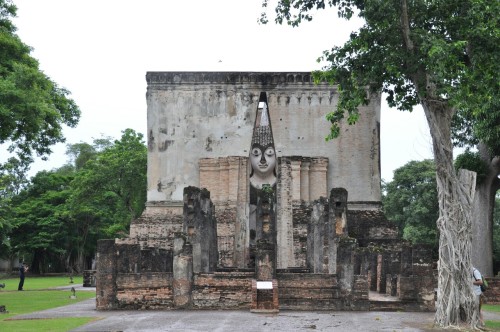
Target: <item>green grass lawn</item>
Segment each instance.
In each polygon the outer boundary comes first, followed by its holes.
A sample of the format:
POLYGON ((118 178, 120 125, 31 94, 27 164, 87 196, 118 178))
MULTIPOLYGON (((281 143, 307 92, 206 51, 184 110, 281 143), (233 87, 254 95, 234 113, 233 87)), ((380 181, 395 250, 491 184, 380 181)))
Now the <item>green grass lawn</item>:
MULTIPOLYGON (((47 289, 62 286, 71 286, 70 278, 66 276, 44 277, 32 276, 27 273, 23 289, 26 290, 36 290, 47 289)), ((18 286, 19 282, 19 278, 0 279, 0 283, 5 283, 5 288, 0 290, 0 292, 5 291, 17 291, 18 286)), ((83 276, 76 276, 72 278, 74 284, 83 284, 83 276)))
POLYGON ((482 306, 482 310, 486 311, 495 312, 500 312, 500 305, 483 304, 482 306))
MULTIPOLYGON (((1 279, 0 283, 6 283, 6 288, 0 290, 0 305, 5 305, 6 309, 9 313, 0 315, 0 330, 5 331, 68 331, 89 322, 96 318, 90 317, 80 317, 53 319, 17 320, 8 320, 17 315, 68 305, 76 302, 95 297, 95 292, 91 291, 76 291, 76 299, 70 299, 71 294, 71 290, 48 290, 46 289, 62 286, 71 286, 69 277, 33 277, 27 276, 25 282, 24 291, 21 292, 17 291, 18 279, 1 279)), ((74 284, 82 284, 82 277, 74 277, 74 284)))
MULTIPOLYGON (((500 331, 500 321, 486 320, 485 319, 485 324, 486 326, 489 330, 500 331)), ((496 305, 484 304, 482 306, 482 311, 495 312, 500 312, 500 305, 496 305)))

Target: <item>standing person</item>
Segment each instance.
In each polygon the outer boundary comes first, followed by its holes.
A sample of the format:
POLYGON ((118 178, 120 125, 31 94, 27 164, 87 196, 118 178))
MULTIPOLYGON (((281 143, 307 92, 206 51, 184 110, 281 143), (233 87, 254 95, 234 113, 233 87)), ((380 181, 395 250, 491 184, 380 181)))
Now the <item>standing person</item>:
POLYGON ((23 291, 24 282, 25 278, 25 272, 29 271, 28 270, 28 267, 25 262, 22 262, 19 267, 19 271, 20 281, 18 287, 18 291, 23 291))
POLYGON ((480 322, 481 326, 484 326, 483 316, 481 311, 482 299, 481 295, 482 295, 481 285, 483 285, 482 276, 479 270, 477 270, 474 266, 473 269, 473 278, 474 276, 473 285, 473 290, 475 295, 477 296, 479 304, 479 308, 480 322))

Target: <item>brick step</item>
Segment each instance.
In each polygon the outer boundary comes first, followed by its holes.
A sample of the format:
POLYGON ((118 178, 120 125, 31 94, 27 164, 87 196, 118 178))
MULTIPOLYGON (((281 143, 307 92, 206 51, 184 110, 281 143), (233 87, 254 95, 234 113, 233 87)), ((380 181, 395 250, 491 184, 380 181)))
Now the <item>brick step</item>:
POLYGON ((388 312, 397 311, 405 311, 405 306, 403 302, 401 301, 376 301, 370 300, 370 311, 384 311, 388 312))

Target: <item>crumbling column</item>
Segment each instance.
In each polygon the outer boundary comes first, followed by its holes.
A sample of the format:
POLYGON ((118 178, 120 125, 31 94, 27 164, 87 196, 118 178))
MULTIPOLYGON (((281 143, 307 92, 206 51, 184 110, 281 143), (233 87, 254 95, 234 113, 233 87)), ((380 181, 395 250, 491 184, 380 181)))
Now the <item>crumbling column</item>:
POLYGON ((386 280, 388 263, 387 260, 387 254, 383 253, 382 253, 378 255, 377 260, 377 292, 381 293, 385 293, 386 291, 386 280))
POLYGON ((117 269, 115 242, 114 240, 98 240, 97 244, 96 267, 97 271, 96 276, 96 308, 99 310, 103 310, 116 309, 117 305, 117 287, 116 283, 117 269))
POLYGON ((339 239, 337 261, 337 270, 338 280, 340 288, 340 292, 342 296, 346 296, 350 295, 353 289, 354 281, 354 267, 355 251, 358 246, 356 239, 344 237, 339 239))
POLYGON ((295 265, 295 259, 293 249, 293 215, 292 192, 292 187, 291 162, 289 157, 281 157, 279 160, 279 170, 278 174, 279 180, 277 186, 277 202, 280 207, 277 213, 277 260, 278 268, 287 268, 295 265))
POLYGON ((309 190, 310 183, 309 181, 310 159, 311 158, 303 157, 302 160, 300 174, 300 184, 301 182, 300 191, 300 197, 302 201, 308 202, 310 201, 309 190))
POLYGON ((257 280, 271 280, 275 278, 276 268, 276 226, 274 210, 274 190, 270 187, 266 187, 268 188, 258 192, 256 217, 256 239, 257 237, 256 268, 257 280))
POLYGON ((193 270, 195 273, 202 272, 210 272, 215 270, 217 266, 218 256, 216 222, 213 204, 210 199, 210 192, 205 189, 201 189, 194 187, 186 187, 184 190, 184 219, 183 230, 187 235, 187 240, 192 244, 193 250, 193 270))
POLYGON ((301 198, 301 160, 297 160, 296 158, 292 158, 291 163, 291 168, 292 186, 291 191, 293 201, 294 200, 300 200, 301 198))
POLYGON ((309 175, 309 189, 310 187, 309 199, 312 200, 318 199, 321 197, 327 197, 327 178, 328 158, 320 157, 315 157, 317 158, 312 158, 310 166, 309 175))
MULTIPOLYGON (((307 265, 310 270, 315 273, 324 273, 324 251, 325 237, 329 236, 325 223, 328 219, 328 204, 326 198, 323 197, 313 202, 312 207, 311 219, 307 231, 307 265)), ((329 255, 327 259, 331 259, 329 255)))
POLYGON ((347 228, 347 202, 348 194, 346 189, 342 188, 333 188, 330 193, 330 198, 328 202, 329 205, 328 210, 328 220, 326 224, 326 230, 328 246, 327 252, 328 262, 328 273, 333 274, 337 273, 338 246, 340 238, 348 237, 347 228))
POLYGON ((174 306, 177 308, 189 308, 192 304, 192 295, 193 273, 193 257, 191 244, 187 243, 185 235, 176 232, 173 247, 173 296, 174 306))

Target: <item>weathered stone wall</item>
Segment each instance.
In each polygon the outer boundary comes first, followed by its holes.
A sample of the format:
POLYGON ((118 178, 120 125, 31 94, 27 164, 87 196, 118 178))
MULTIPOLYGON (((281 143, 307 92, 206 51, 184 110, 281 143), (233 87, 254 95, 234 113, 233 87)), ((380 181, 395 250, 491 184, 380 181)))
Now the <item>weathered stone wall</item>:
MULTIPOLYGON (((182 189, 189 185, 200 186, 198 163, 199 158, 215 158, 229 156, 248 157, 258 100, 261 92, 267 92, 268 102, 277 156, 325 157, 329 160, 326 188, 327 192, 334 187, 345 187, 349 192, 349 197, 351 201, 380 202, 380 154, 379 149, 380 95, 373 96, 369 105, 360 107, 361 118, 355 126, 341 125, 342 134, 338 140, 325 142, 324 138, 329 131, 329 124, 323 116, 336 107, 338 96, 336 88, 326 83, 314 84, 309 72, 272 73, 240 72, 149 72, 146 76, 147 83, 148 133, 148 202, 182 200, 182 189)), ((309 173, 324 172, 310 165, 309 173)), ((324 184, 318 183, 308 187, 320 190, 324 184)))

